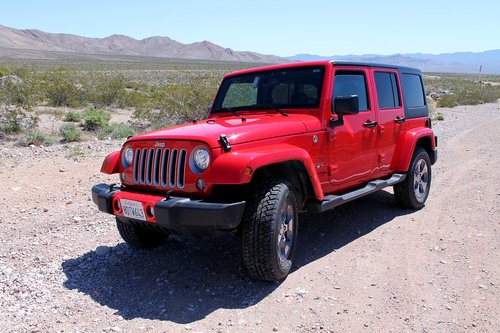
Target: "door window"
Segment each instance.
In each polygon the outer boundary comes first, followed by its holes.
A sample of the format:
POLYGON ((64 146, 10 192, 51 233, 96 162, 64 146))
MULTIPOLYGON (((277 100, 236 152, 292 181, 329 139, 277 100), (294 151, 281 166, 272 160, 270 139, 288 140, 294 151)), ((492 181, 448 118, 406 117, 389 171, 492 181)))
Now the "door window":
POLYGON ((395 73, 381 72, 375 72, 374 75, 377 93, 378 99, 378 105, 380 109, 387 109, 396 108, 400 107, 400 102, 396 77, 395 73))
POLYGON ((405 103, 408 108, 423 107, 425 106, 425 99, 424 95, 423 86, 420 75, 403 73, 402 80, 403 89, 404 93, 405 103))
POLYGON ((346 97, 354 95, 357 95, 359 100, 359 110, 364 111, 369 110, 369 104, 367 95, 366 82, 365 76, 363 73, 353 72, 337 72, 334 79, 333 98, 334 99, 337 97, 346 97))

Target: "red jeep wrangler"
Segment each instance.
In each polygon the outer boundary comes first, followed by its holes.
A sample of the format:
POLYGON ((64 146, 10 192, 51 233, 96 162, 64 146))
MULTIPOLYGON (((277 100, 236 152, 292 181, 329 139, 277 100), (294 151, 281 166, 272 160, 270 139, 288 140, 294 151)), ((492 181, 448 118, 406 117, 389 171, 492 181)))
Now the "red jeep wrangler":
POLYGON ((321 61, 271 66, 240 71, 225 75, 206 120, 159 130, 129 138, 121 150, 107 156, 100 171, 109 174, 119 173, 121 186, 98 184, 92 190, 93 200, 101 211, 115 215, 119 233, 131 247, 150 248, 161 245, 169 234, 195 237, 222 232, 241 231, 243 263, 249 275, 258 279, 274 281, 284 278, 289 273, 297 244, 298 212, 320 213, 388 186, 393 186, 396 200, 402 207, 416 209, 423 207, 428 196, 431 183, 431 165, 437 161, 437 139, 432 130, 420 71, 416 69, 376 64, 321 61))

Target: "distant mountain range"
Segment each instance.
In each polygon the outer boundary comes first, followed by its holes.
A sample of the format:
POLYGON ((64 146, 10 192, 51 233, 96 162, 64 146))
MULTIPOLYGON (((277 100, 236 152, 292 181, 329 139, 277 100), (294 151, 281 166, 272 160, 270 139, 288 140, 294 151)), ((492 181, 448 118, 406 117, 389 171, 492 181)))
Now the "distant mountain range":
POLYGON ((138 40, 122 35, 114 35, 104 38, 91 38, 68 34, 56 33, 49 33, 33 29, 21 30, 0 26, 0 57, 20 57, 25 54, 32 56, 38 54, 31 52, 24 53, 19 50, 33 51, 53 52, 126 56, 137 56, 191 59, 246 62, 257 63, 272 63, 287 62, 283 58, 246 51, 235 51, 229 48, 225 48, 207 41, 185 44, 178 42, 168 37, 161 37, 157 36, 138 40))
POLYGON ((436 55, 416 53, 410 54, 378 55, 374 54, 360 55, 324 56, 305 54, 301 54, 289 57, 285 58, 294 61, 301 61, 324 60, 330 59, 363 62, 373 62, 407 66, 420 68, 422 71, 429 72, 471 73, 496 74, 500 74, 500 49, 476 53, 470 52, 445 53, 436 55))
POLYGON ((436 55, 415 53, 410 54, 378 55, 374 54, 360 55, 325 56, 302 54, 284 58, 272 55, 268 55, 247 51, 236 51, 205 41, 188 44, 184 44, 167 37, 156 36, 138 40, 122 35, 114 35, 104 38, 91 38, 68 34, 58 33, 49 33, 34 29, 20 30, 7 27, 0 25, 0 58, 19 59, 49 59, 54 60, 72 58, 121 57, 139 56, 212 61, 228 61, 254 63, 279 63, 295 61, 326 60, 341 60, 395 64, 416 67, 427 72, 481 73, 488 74, 500 74, 500 49, 476 53, 469 52, 449 53, 436 55))

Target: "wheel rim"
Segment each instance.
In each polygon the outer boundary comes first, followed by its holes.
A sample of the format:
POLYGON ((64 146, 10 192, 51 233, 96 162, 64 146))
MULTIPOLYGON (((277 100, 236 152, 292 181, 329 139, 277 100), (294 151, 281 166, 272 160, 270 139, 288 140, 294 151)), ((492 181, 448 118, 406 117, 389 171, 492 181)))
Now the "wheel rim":
POLYGON ((417 201, 421 203, 424 202, 427 194, 429 182, 429 175, 428 168, 427 164, 424 159, 420 159, 417 163, 414 170, 414 191, 417 201))
POLYGON ((277 242, 278 248, 278 253, 279 257, 282 262, 288 259, 292 248, 294 235, 294 210, 293 205, 289 197, 287 196, 280 208, 279 215, 279 220, 280 228, 277 242))

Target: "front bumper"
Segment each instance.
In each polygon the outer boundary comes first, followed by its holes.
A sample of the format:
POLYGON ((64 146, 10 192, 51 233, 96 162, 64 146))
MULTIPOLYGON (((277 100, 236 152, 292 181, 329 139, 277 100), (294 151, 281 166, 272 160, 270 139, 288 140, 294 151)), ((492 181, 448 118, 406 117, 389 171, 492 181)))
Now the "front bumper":
POLYGON ((173 233, 183 235, 190 236, 200 234, 212 234, 218 231, 235 229, 240 223, 242 219, 245 206, 245 201, 230 203, 224 203, 208 202, 204 200, 192 200, 188 198, 171 196, 167 199, 163 197, 155 195, 148 195, 126 191, 118 187, 106 184, 99 184, 92 187, 92 196, 93 202, 97 205, 99 210, 111 214, 122 217, 126 221, 137 224, 145 224, 151 227, 157 227, 160 229, 165 229, 173 233), (145 221, 124 217, 123 213, 115 203, 118 199, 127 199, 141 202, 145 211, 150 206, 154 207, 154 216, 148 216, 147 220, 145 221))

